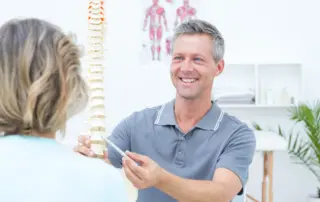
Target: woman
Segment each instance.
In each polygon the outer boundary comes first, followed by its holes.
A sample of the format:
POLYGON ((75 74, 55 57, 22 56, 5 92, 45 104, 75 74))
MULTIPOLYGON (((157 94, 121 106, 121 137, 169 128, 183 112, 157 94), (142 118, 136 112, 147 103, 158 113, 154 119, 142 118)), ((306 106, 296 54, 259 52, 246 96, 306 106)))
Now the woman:
POLYGON ((120 172, 111 166, 97 159, 87 158, 76 153, 55 141, 57 131, 64 133, 66 123, 69 118, 84 109, 88 100, 86 84, 80 75, 79 51, 76 45, 57 27, 45 21, 37 19, 10 20, 0 28, 0 133, 4 134, 0 139, 0 201, 15 202, 70 202, 74 201, 81 202, 122 202, 127 201, 126 197, 124 180, 120 172))

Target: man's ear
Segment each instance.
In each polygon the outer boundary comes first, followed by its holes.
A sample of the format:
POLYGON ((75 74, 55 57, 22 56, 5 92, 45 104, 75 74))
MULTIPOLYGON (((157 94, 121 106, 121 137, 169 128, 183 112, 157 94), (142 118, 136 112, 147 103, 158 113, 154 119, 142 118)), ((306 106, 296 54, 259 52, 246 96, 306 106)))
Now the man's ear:
POLYGON ((216 69, 214 77, 215 75, 215 77, 219 75, 223 72, 225 64, 224 60, 222 58, 217 64, 216 69))

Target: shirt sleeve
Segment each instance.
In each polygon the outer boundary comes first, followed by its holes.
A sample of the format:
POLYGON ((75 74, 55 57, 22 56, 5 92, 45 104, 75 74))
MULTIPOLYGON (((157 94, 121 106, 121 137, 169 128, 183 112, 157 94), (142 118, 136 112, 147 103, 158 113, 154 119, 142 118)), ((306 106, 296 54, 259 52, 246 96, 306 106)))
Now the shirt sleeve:
POLYGON ((242 185, 242 190, 237 194, 240 195, 243 193, 243 189, 246 185, 248 177, 249 168, 252 162, 256 147, 256 139, 254 133, 250 128, 245 125, 241 125, 231 137, 227 145, 219 158, 216 168, 225 168, 231 171, 237 175, 241 181, 242 185))
MULTIPOLYGON (((134 119, 133 114, 128 117, 122 120, 114 129, 109 137, 110 142, 111 141, 118 147, 123 151, 130 151, 131 149, 130 143, 131 141, 131 132, 133 124, 134 119)), ((122 157, 114 148, 109 145, 107 146, 108 152, 108 158, 111 162, 113 166, 117 168, 121 168, 122 166, 122 157)))

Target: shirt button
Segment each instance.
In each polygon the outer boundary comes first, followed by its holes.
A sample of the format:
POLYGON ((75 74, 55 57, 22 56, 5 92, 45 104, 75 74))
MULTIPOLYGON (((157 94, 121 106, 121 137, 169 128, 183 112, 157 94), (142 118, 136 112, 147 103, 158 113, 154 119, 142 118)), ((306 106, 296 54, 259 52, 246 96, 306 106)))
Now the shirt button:
POLYGON ((184 152, 180 151, 177 153, 181 156, 183 153, 184 152))

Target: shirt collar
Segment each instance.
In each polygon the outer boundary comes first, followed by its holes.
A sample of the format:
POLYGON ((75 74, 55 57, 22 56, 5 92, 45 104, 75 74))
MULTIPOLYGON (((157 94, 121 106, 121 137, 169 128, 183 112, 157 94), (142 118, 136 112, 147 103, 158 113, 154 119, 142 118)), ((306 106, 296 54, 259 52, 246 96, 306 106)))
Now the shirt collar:
MULTIPOLYGON (((224 113, 218 105, 212 101, 212 105, 210 109, 205 115, 196 125, 196 127, 205 130, 209 130, 216 131, 219 127, 221 121, 224 115, 224 113)), ((175 118, 174 109, 175 100, 173 100, 161 106, 159 110, 158 111, 156 119, 154 123, 154 124, 159 125, 166 125, 177 126, 177 123, 175 118)))

